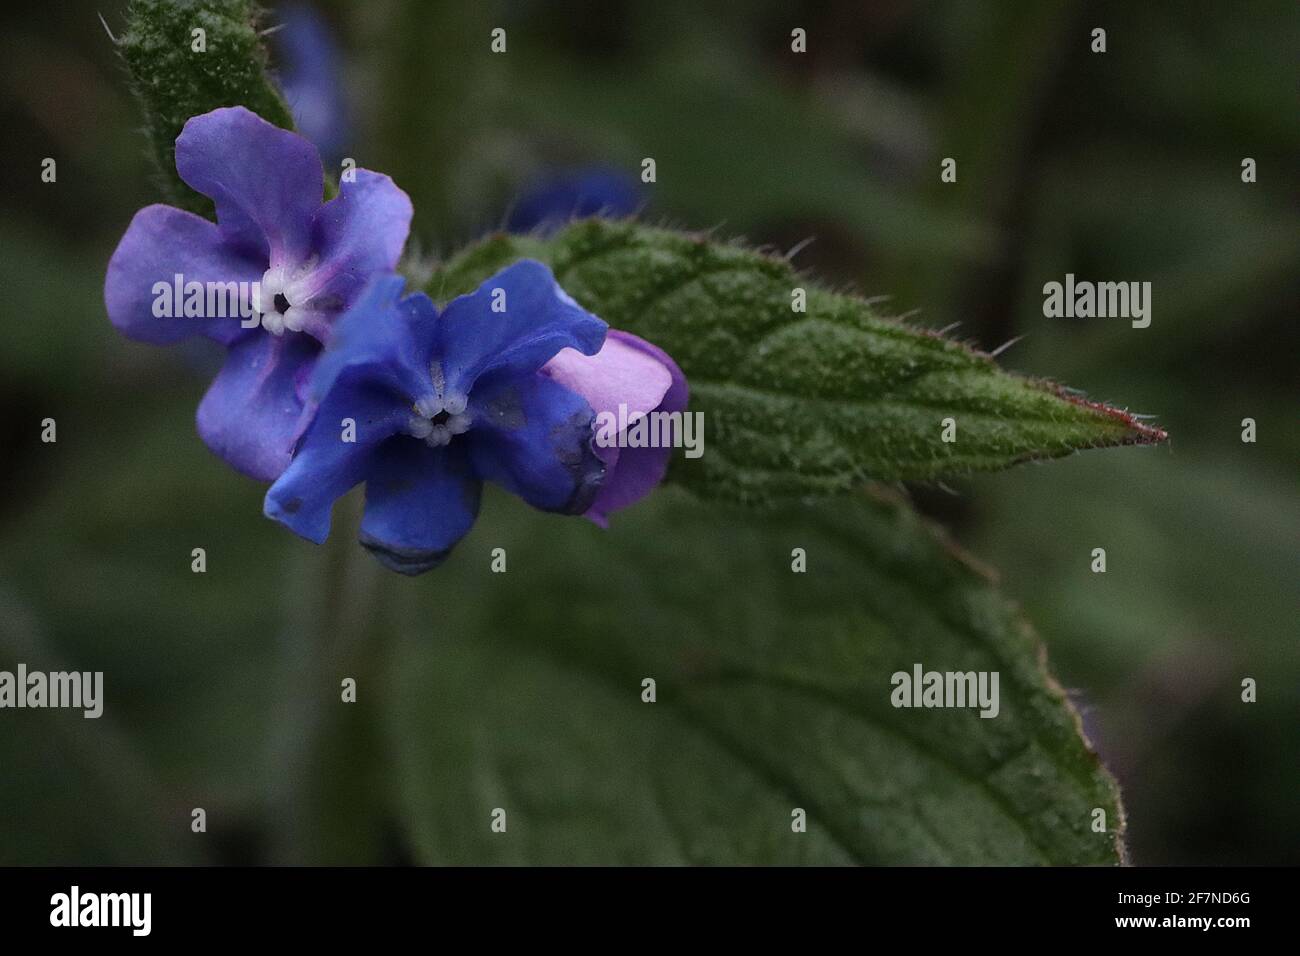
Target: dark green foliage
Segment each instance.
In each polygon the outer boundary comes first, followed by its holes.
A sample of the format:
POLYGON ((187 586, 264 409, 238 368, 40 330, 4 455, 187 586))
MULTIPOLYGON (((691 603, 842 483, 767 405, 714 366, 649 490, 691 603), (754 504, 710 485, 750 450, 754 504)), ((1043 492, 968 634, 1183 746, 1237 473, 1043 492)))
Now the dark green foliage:
POLYGON ((201 214, 211 215, 212 203, 186 186, 175 173, 174 143, 188 118, 225 106, 242 105, 277 125, 292 130, 293 122, 284 100, 267 75, 267 56, 258 33, 258 9, 247 0, 132 0, 127 9, 128 25, 117 45, 129 69, 132 88, 140 100, 151 151, 171 203, 201 214), (193 50, 195 29, 204 30, 205 53, 193 50))

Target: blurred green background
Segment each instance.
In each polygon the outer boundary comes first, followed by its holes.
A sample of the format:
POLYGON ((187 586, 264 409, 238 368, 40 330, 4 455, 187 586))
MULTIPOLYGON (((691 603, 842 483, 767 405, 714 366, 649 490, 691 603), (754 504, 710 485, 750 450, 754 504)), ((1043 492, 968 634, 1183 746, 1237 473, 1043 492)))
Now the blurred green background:
MULTIPOLYGON (((348 156, 391 175, 415 200, 414 238, 424 256, 445 254, 499 224, 523 188, 549 171, 598 164, 637 173, 642 156, 658 161, 645 218, 785 249, 814 236, 795 263, 833 284, 891 298, 887 308, 990 349, 1023 335, 1000 362, 1153 416, 1173 440, 1159 449, 1116 449, 910 492, 975 554, 1001 570, 1004 590, 1026 608, 1125 797, 1135 863, 1300 863, 1300 659, 1296 401, 1300 242, 1296 219, 1300 16, 1294 3, 952 2, 813 3, 425 2, 318 3, 341 43, 354 124, 348 156), (1042 286, 1065 276, 1153 283, 1153 324, 1043 318, 1042 286), (508 56, 487 53, 493 26, 508 28, 508 56), (1259 681, 1259 703, 1240 702, 1241 678, 1259 681), (1092 548, 1107 549, 1108 573, 1089 572, 1092 548), (790 52, 791 28, 807 29, 808 53, 790 52), (939 163, 955 156, 959 181, 940 183, 939 163), (1094 26, 1107 29, 1108 52, 1088 51, 1094 26), (1240 441, 1242 417, 1258 421, 1258 443, 1240 441), (1257 160, 1258 183, 1241 182, 1242 158, 1257 160)), ((0 667, 37 659, 112 673, 112 707, 98 723, 27 711, 0 716, 0 863, 405 861, 418 858, 409 833, 374 796, 386 773, 381 741, 339 733, 305 756, 300 745, 326 721, 311 708, 312 658, 368 663, 355 644, 383 616, 435 621, 442 608, 494 601, 476 568, 489 542, 552 527, 495 495, 442 581, 388 582, 358 549, 343 565, 260 517, 261 489, 211 458, 192 428, 193 409, 219 356, 201 347, 161 350, 126 342, 110 329, 101 299, 104 265, 135 209, 159 199, 121 67, 95 12, 120 30, 121 2, 7 6, 0 36, 0 120, 12 161, 0 184, 0 442, 0 667), (223 820, 206 842, 186 841, 191 806, 223 820), (207 547, 210 573, 189 574, 189 550, 207 547), (58 444, 39 442, 42 418, 58 420, 58 444), (58 158, 57 184, 39 182, 44 156, 58 158)), ((664 534, 649 503, 625 525, 627 537, 664 534)))

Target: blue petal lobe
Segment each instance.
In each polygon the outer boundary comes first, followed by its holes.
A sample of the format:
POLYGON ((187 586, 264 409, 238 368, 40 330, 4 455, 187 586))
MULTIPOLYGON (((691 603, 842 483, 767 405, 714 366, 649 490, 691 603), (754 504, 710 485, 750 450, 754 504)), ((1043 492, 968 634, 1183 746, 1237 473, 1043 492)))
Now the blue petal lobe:
POLYGON ((405 281, 395 274, 382 274, 368 283, 355 304, 335 325, 329 343, 318 364, 312 382, 312 394, 319 399, 329 393, 342 374, 387 387, 411 403, 432 391, 427 350, 421 339, 427 340, 437 317, 436 308, 426 295, 416 294, 400 300, 405 281))
POLYGON ((176 171, 187 184, 214 201, 223 237, 245 250, 258 252, 273 265, 302 263, 309 256, 313 215, 323 201, 323 173, 317 149, 304 137, 271 124, 246 108, 237 106, 216 109, 188 120, 175 144, 176 171))
POLYGON ((388 272, 396 267, 407 238, 413 211, 411 200, 388 176, 363 169, 356 169, 340 183, 339 194, 316 211, 313 218, 313 250, 320 258, 312 273, 311 293, 315 302, 331 303, 337 308, 344 308, 357 297, 366 281, 376 272, 388 272))
POLYGON ((262 481, 274 481, 288 464, 295 443, 306 422, 304 390, 319 348, 308 335, 276 337, 258 330, 232 345, 224 364, 199 405, 196 418, 198 432, 210 449, 239 472, 262 481))
POLYGON ((440 564, 459 540, 470 530, 478 514, 482 482, 473 474, 462 450, 455 444, 434 450, 418 439, 398 435, 377 448, 366 483, 366 504, 359 540, 386 567, 408 575, 420 574, 440 564))
POLYGON ((563 348, 570 347, 588 356, 597 353, 603 342, 608 325, 579 306, 559 285, 549 269, 538 261, 524 259, 491 276, 473 293, 451 300, 440 317, 438 349, 448 392, 468 396, 480 378, 489 379, 483 386, 492 389, 515 377, 531 374, 563 348))
POLYGON ((517 379, 486 396, 473 395, 470 408, 475 425, 464 435, 475 471, 484 479, 491 480, 539 509, 568 514, 580 514, 589 508, 598 491, 606 468, 593 447, 593 412, 584 398, 544 376, 536 374, 517 379))
POLYGON ((104 293, 107 312, 114 326, 129 338, 156 344, 171 344, 200 333, 227 344, 245 335, 231 297, 222 297, 228 315, 224 317, 184 317, 185 286, 192 282, 205 284, 204 312, 207 306, 206 283, 259 282, 266 264, 244 254, 223 241, 218 227, 204 218, 170 206, 153 204, 136 213, 108 263, 104 293), (176 301, 176 276, 181 275, 181 301, 176 301), (154 315, 156 302, 167 315, 154 315))
POLYGON ((401 429, 410 414, 387 390, 354 382, 345 374, 317 408, 291 462, 268 492, 264 502, 264 515, 282 523, 304 538, 321 544, 328 536, 333 502, 367 477, 377 447, 401 429))

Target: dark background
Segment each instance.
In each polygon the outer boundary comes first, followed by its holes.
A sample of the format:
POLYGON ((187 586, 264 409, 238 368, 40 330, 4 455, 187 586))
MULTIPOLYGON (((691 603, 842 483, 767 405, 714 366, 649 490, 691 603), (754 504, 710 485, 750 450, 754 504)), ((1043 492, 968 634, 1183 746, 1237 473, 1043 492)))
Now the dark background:
MULTIPOLYGON (((833 284, 891 298, 888 308, 991 349, 1020 335, 1001 363, 1154 416, 1172 442, 1149 453, 1099 452, 912 492, 978 556, 1001 570, 1005 591, 1024 605, 1126 798, 1131 856, 1139 864, 1300 862, 1300 654, 1297 623, 1296 329, 1300 248, 1296 217, 1300 24, 1294 2, 818 3, 424 3, 320 3, 341 44, 357 164, 387 172, 414 198, 419 251, 444 254, 502 222, 513 199, 547 171, 595 164, 636 173, 643 155, 658 160, 645 218, 784 248, 815 236, 795 262, 833 284), (1043 318, 1041 285, 1065 276, 1153 283, 1153 324, 1043 318), (488 30, 508 28, 509 56, 486 55, 488 30), (1259 681, 1259 704, 1240 703, 1241 678, 1259 681), (792 27, 808 30, 808 54, 789 51, 792 27), (1107 574, 1089 573, 1090 550, 1107 549, 1107 574), (957 157, 958 183, 940 183, 939 163, 957 157), (1107 29, 1108 52, 1089 52, 1092 27, 1107 29), (1258 421, 1258 443, 1240 441, 1242 417, 1258 421), (1258 182, 1241 182, 1242 158, 1257 160, 1258 182)), ((7 149, 0 189, 0 666, 37 656, 112 671, 126 699, 95 730, 36 714, 0 715, 0 863, 237 862, 301 859, 274 823, 291 765, 292 698, 279 678, 300 582, 325 560, 259 515, 261 490, 211 459, 192 429, 192 413, 217 356, 201 347, 164 351, 123 341, 109 326, 102 304, 103 267, 133 212, 158 198, 123 71, 95 13, 120 30, 120 2, 7 5, 0 35, 0 123, 7 149), (160 836, 153 820, 187 815, 193 790, 237 823, 201 846, 160 836), (173 572, 217 529, 245 572, 223 584, 173 572), (40 160, 58 157, 58 184, 40 183, 40 160), (59 443, 39 443, 42 418, 58 419, 59 443)), ((409 860, 402 836, 382 826, 355 862, 409 860)))

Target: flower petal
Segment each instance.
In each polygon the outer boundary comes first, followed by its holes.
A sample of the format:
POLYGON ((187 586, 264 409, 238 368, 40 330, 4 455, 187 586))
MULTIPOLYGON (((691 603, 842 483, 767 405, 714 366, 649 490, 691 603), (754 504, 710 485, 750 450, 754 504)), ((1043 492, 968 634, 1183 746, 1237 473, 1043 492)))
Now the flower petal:
POLYGON ((306 382, 319 349, 309 336, 293 334, 277 337, 257 331, 231 346, 225 363, 199 405, 197 416, 198 432, 209 447, 236 470, 262 481, 274 481, 288 464, 296 440, 304 423, 304 395, 306 382))
MULTIPOLYGON (((686 379, 674 361, 658 347, 622 330, 609 330, 605 345, 597 356, 585 357, 567 350, 548 363, 542 372, 586 398, 598 415, 608 412, 617 415, 619 404, 627 405, 626 420, 653 411, 685 413, 689 395, 686 379)), ((665 447, 603 447, 598 444, 597 451, 607 466, 607 474, 596 497, 585 516, 604 528, 609 513, 633 504, 651 492, 663 479, 673 449, 665 447)))
POLYGON ((313 413, 292 460, 267 493, 263 509, 266 516, 282 523, 301 536, 320 544, 328 537, 333 502, 368 476, 377 447, 399 431, 409 414, 398 405, 387 391, 353 383, 345 375, 313 413), (349 418, 355 434, 348 435, 349 418))
POLYGON ((623 330, 613 330, 612 335, 622 343, 638 350, 661 363, 669 372, 671 383, 656 409, 669 412, 686 410, 689 400, 689 387, 686 377, 672 357, 662 349, 650 342, 623 330))
POLYGON ((475 424, 465 435, 474 469, 484 479, 494 481, 539 509, 569 514, 581 514, 591 505, 606 469, 593 448, 592 409, 582 397, 539 373, 517 379, 489 396, 472 395, 470 409, 475 424))
POLYGON ((408 236, 413 210, 410 198, 388 176, 357 168, 354 180, 341 182, 339 194, 316 211, 313 223, 313 249, 320 261, 302 282, 303 292, 317 302, 332 302, 339 309, 348 307, 374 273, 392 271, 396 266, 408 236))
POLYGON ((354 305, 335 325, 328 346, 321 356, 311 383, 311 394, 318 399, 328 394, 340 376, 347 372, 355 382, 363 379, 376 385, 386 387, 410 403, 428 394, 432 387, 429 371, 428 342, 437 319, 437 309, 425 294, 415 294, 401 301, 404 279, 394 274, 380 274, 367 285, 354 305))
POLYGON ((586 356, 570 348, 563 349, 543 367, 542 373, 584 397, 597 415, 603 412, 618 413, 620 404, 626 406, 628 416, 636 416, 657 409, 673 383, 672 375, 665 363, 643 348, 648 343, 620 330, 610 330, 600 351, 596 355, 586 356))
POLYGON ((538 261, 525 259, 513 264, 485 281, 475 292, 455 299, 446 306, 439 323, 439 350, 448 393, 468 396, 481 376, 485 378, 484 387, 490 391, 513 378, 533 373, 566 346, 588 355, 597 353, 604 339, 606 324, 582 308, 560 287, 549 269, 538 261), (493 303, 502 302, 503 311, 493 311, 493 303))
POLYGON ((180 275, 182 287, 189 282, 255 282, 261 279, 265 266, 223 242, 218 227, 204 218, 170 206, 153 204, 138 211, 132 220, 108 263, 104 292, 106 308, 113 325, 128 338, 158 344, 171 344, 201 333, 227 344, 246 334, 237 315, 226 317, 183 317, 183 302, 172 301, 176 275, 180 275), (171 317, 154 315, 154 305, 160 295, 169 295, 171 317), (158 282, 168 288, 154 290, 158 282))
POLYGON ((463 452, 455 445, 435 449, 414 438, 395 436, 377 448, 366 481, 366 504, 360 531, 360 542, 388 568, 408 575, 420 574, 440 564, 472 526, 478 514, 482 483, 472 472, 463 452))
POLYGON ((608 514, 636 503, 649 494, 663 481, 672 452, 672 448, 637 447, 618 448, 616 460, 608 465, 609 472, 606 481, 584 516, 601 527, 608 527, 608 514))
POLYGON ((226 240, 250 252, 257 251, 273 267, 302 264, 309 256, 313 217, 323 200, 323 173, 317 150, 308 139, 271 124, 245 108, 237 106, 217 109, 189 119, 175 143, 176 171, 189 186, 214 200, 221 231, 226 240))

